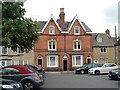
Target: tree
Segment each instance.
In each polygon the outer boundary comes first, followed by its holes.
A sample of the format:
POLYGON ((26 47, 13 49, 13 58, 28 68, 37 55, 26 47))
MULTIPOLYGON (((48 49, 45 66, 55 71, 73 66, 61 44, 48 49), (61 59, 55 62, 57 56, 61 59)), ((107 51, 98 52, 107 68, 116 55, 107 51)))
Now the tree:
POLYGON ((37 40, 38 36, 37 29, 37 21, 31 21, 33 20, 29 18, 25 18, 24 16, 25 12, 25 9, 21 7, 23 7, 23 2, 2 2, 2 44, 3 46, 11 48, 14 52, 18 50, 16 49, 19 48, 23 51, 21 52, 27 52, 31 50, 37 40))

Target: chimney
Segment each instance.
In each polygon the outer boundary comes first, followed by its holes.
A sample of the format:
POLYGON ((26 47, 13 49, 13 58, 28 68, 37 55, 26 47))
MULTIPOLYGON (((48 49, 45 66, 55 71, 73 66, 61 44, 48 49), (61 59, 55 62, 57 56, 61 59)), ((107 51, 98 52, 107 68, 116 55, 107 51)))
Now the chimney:
POLYGON ((63 30, 64 29, 65 17, 64 8, 60 8, 60 16, 59 14, 60 20, 59 18, 60 22, 60 26, 63 30))
POLYGON ((108 28, 105 32, 106 34, 110 36, 110 30, 108 28))

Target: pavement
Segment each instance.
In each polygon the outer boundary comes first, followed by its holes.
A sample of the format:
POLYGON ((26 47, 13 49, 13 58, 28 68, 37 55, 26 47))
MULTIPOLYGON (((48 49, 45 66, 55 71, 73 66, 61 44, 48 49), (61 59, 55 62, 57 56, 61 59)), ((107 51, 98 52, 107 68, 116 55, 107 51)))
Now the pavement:
POLYGON ((44 73, 55 74, 59 73, 62 74, 68 74, 75 73, 75 71, 47 71, 44 73))

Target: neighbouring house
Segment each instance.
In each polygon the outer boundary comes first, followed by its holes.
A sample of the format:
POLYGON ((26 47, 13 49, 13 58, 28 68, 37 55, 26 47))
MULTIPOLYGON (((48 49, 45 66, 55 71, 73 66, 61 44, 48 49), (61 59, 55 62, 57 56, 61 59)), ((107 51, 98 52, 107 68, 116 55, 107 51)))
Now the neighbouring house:
POLYGON ((19 65, 30 64, 34 64, 34 51, 32 50, 28 53, 22 53, 19 47, 17 50, 17 52, 13 52, 10 48, 7 48, 3 46, 0 46, 0 67, 11 65, 19 65))
POLYGON ((120 38, 118 38, 116 44, 115 43, 115 48, 116 54, 115 52, 116 56, 115 54, 116 59, 116 63, 120 66, 120 38))
POLYGON ((94 33, 92 34, 93 48, 93 59, 94 63, 98 63, 102 64, 107 63, 115 63, 115 46, 114 48, 115 43, 113 39, 110 35, 110 30, 107 29, 105 33, 94 33))
POLYGON ((92 32, 88 26, 83 22, 82 23, 77 15, 72 19, 74 20, 70 21, 65 21, 65 15, 64 8, 60 8, 60 13, 59 17, 60 17, 57 21, 51 13, 51 15, 48 20, 49 21, 40 21, 38 22, 39 26, 39 37, 34 47, 34 56, 35 64, 43 65, 41 66, 47 69, 45 70, 62 70, 66 71, 69 70, 73 70, 74 68, 82 66, 85 63, 91 63, 92 61, 92 35, 88 33, 92 32))

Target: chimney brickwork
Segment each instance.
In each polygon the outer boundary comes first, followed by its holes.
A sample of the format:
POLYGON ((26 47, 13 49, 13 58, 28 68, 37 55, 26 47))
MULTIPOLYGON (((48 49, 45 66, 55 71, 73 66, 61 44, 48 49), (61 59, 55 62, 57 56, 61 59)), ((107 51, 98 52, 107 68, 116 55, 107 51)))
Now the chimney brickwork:
POLYGON ((60 22, 60 26, 63 30, 64 29, 65 19, 65 17, 64 8, 60 8, 60 16, 59 14, 60 20, 59 18, 60 22))

